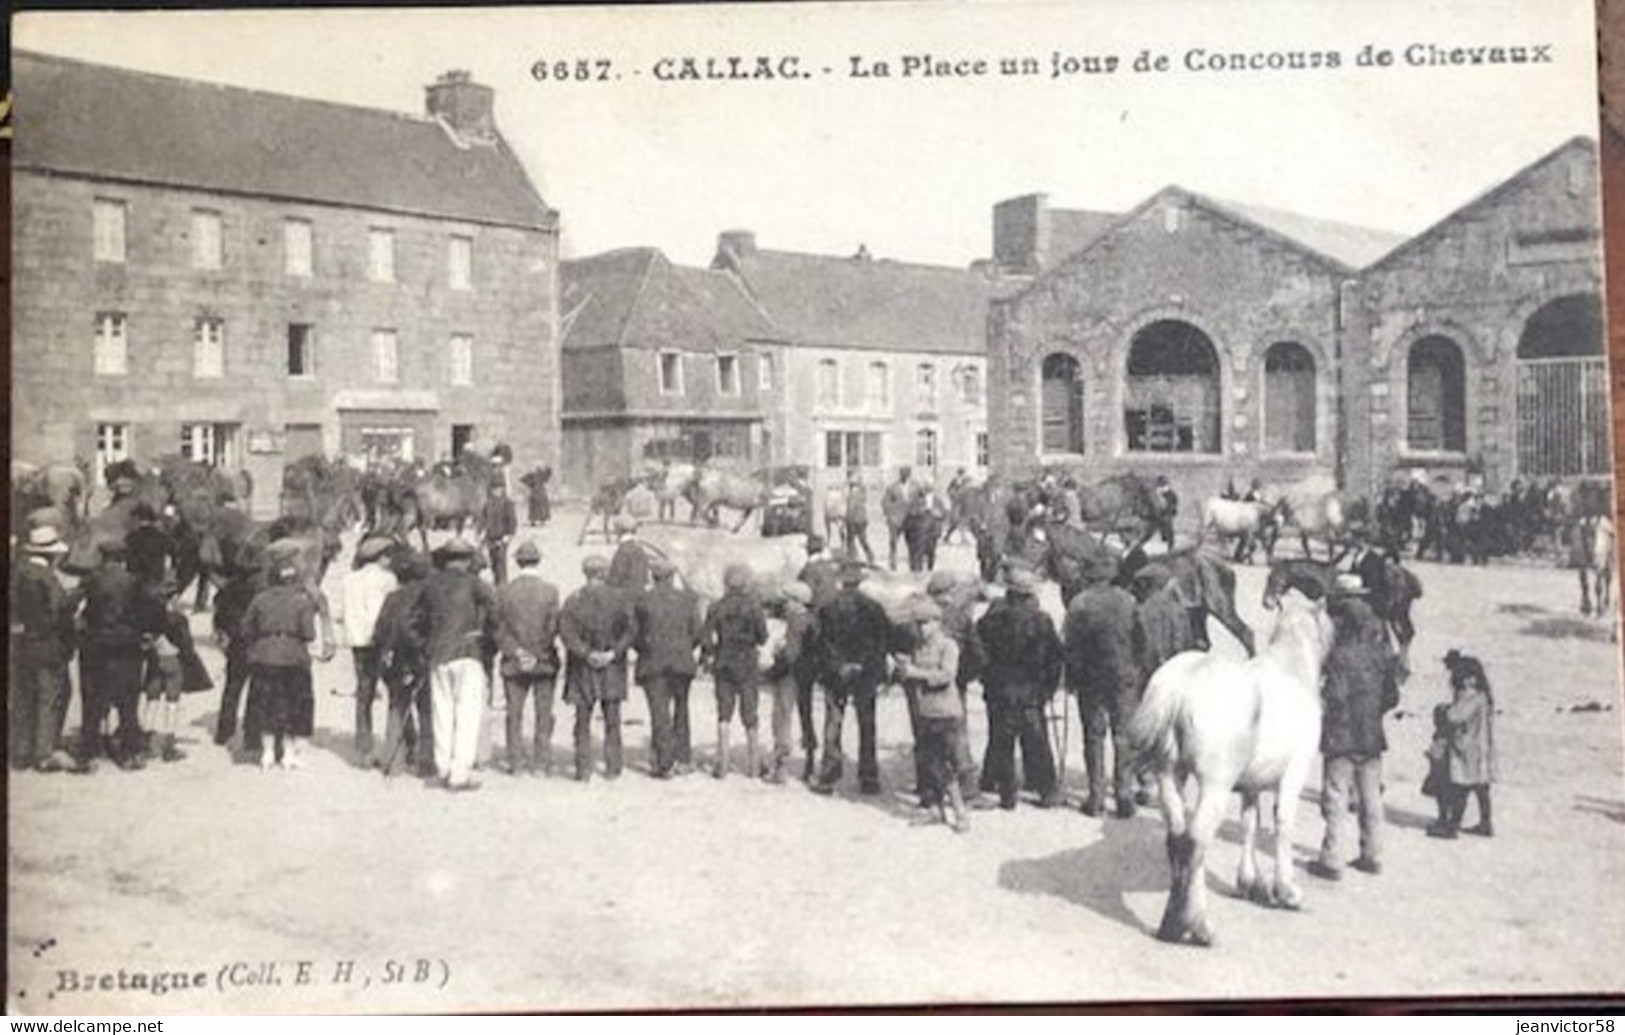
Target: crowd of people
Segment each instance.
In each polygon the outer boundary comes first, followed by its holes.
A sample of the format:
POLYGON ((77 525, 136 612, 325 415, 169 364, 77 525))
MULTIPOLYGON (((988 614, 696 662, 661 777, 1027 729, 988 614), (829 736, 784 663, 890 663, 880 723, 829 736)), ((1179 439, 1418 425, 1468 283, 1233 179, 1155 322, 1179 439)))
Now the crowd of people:
MULTIPOLYGON (((227 661, 214 739, 264 767, 300 768, 314 725, 313 656, 327 660, 340 644, 351 651, 355 676, 354 749, 357 763, 393 774, 412 770, 452 791, 475 790, 480 740, 499 679, 505 714, 504 768, 511 774, 554 774, 555 699, 574 708, 572 777, 617 779, 624 773, 623 709, 635 684, 648 701, 652 777, 665 780, 696 770, 688 695, 696 677, 709 673, 717 722, 711 774, 730 774, 735 717, 743 737, 745 775, 787 783, 799 747, 802 779, 817 793, 833 794, 846 772, 843 736, 848 707, 857 714, 857 791, 882 792, 875 719, 884 686, 900 686, 914 736, 914 794, 955 830, 965 830, 975 808, 1016 808, 1024 788, 1040 808, 1060 806, 1049 706, 1060 689, 1076 696, 1084 730, 1085 814, 1131 817, 1153 794, 1136 774, 1125 728, 1152 674, 1168 657, 1201 646, 1174 573, 1154 560, 1126 574, 1108 550, 1069 573, 1065 616, 1059 627, 1037 603, 1040 573, 1014 555, 999 574, 1003 592, 978 617, 955 576, 938 571, 901 609, 890 612, 861 588, 870 570, 855 556, 866 544, 862 482, 849 483, 841 550, 810 534, 800 578, 765 599, 743 565, 726 569, 723 595, 708 606, 677 582, 671 561, 648 552, 623 516, 613 557, 588 556, 580 588, 566 596, 542 575, 539 546, 527 539, 507 554, 516 531, 511 502, 496 494, 484 551, 457 537, 425 556, 383 536, 362 538, 331 602, 335 636, 320 635, 318 595, 285 543, 243 547, 217 597, 213 629, 227 661), (968 694, 979 684, 986 702, 988 736, 978 765, 967 737, 968 694), (373 732, 380 688, 388 715, 381 743, 373 732), (602 768, 593 757, 593 718, 602 724, 602 768), (760 739, 763 695, 768 699, 770 745, 760 739)), ((183 758, 174 738, 180 696, 213 687, 175 602, 175 582, 144 538, 140 521, 126 542, 103 543, 101 564, 71 593, 53 570, 66 547, 50 525, 31 529, 13 577, 13 764, 91 772, 105 756, 126 769, 183 758), (62 749, 71 660, 78 653, 84 719, 75 754, 62 749), (118 715, 111 737, 101 730, 110 711, 118 715)), ((1358 575, 1347 575, 1328 602, 1338 636, 1326 666, 1324 731, 1326 848, 1314 871, 1335 879, 1344 862, 1337 829, 1352 800, 1361 822, 1359 869, 1380 870, 1382 724, 1406 673, 1358 575)), ((1428 793, 1440 800, 1437 836, 1455 836, 1472 787, 1483 819, 1473 832, 1491 833, 1488 788, 1493 761, 1488 681, 1479 662, 1454 652, 1448 660, 1459 700, 1439 708, 1428 793)), ((902 539, 916 571, 932 568, 920 516, 933 514, 930 490, 910 489, 906 470, 882 501, 892 548, 902 539)), ((1067 533, 1064 509, 1050 515, 1052 536, 1067 533)), ((942 528, 926 523, 933 550, 942 528)))

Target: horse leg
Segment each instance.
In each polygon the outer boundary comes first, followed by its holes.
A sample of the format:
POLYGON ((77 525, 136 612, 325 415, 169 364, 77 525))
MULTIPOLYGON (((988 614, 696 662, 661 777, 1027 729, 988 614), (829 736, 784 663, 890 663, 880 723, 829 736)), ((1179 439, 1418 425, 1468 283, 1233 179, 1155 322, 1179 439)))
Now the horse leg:
POLYGON ((745 508, 742 513, 742 517, 732 530, 732 534, 738 534, 749 520, 754 512, 754 508, 745 508))
POLYGON ((1577 568, 1577 572, 1581 595, 1581 614, 1587 616, 1591 615, 1591 598, 1587 567, 1583 564, 1577 568))
POLYGON ((1181 941, 1184 931, 1182 920, 1188 895, 1188 883, 1190 844, 1185 806, 1180 793, 1180 782, 1169 767, 1158 770, 1159 800, 1166 827, 1166 848, 1170 869, 1170 892, 1157 933, 1159 940, 1171 942, 1181 941))
POLYGON ((1190 843, 1189 871, 1186 876, 1188 889, 1183 927, 1193 942, 1201 946, 1211 946, 1216 937, 1206 914, 1206 887, 1205 854, 1214 839, 1223 816, 1234 781, 1228 778, 1216 779, 1199 776, 1198 800, 1188 836, 1190 843))
POLYGON ((1274 808, 1275 825, 1274 838, 1274 855, 1275 871, 1272 898, 1274 904, 1282 908, 1295 910, 1301 908, 1303 895, 1293 878, 1292 854, 1293 836, 1301 793, 1307 781, 1312 755, 1292 760, 1283 774, 1275 795, 1274 808))
POLYGON ((1237 896, 1256 902, 1268 902, 1268 892, 1258 873, 1256 857, 1256 844, 1259 827, 1260 811, 1258 792, 1242 791, 1242 811, 1243 841, 1237 879, 1237 896))

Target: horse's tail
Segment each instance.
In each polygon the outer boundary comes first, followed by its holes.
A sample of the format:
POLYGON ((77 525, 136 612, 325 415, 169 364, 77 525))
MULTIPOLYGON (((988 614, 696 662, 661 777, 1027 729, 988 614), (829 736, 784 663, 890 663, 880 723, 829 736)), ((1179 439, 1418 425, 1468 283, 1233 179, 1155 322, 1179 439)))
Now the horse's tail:
POLYGON ((1169 678, 1165 668, 1154 675, 1140 704, 1131 718, 1126 732, 1134 766, 1143 768, 1168 769, 1179 758, 1179 722, 1183 709, 1181 695, 1175 679, 1169 678))

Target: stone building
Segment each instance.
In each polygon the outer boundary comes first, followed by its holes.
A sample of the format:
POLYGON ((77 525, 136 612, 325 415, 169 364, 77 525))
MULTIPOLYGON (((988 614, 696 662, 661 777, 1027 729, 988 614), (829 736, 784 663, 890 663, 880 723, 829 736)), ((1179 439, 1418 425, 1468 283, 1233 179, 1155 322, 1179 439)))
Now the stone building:
POLYGON ((562 481, 569 491, 581 493, 664 460, 699 461, 728 456, 759 466, 771 465, 783 451, 778 401, 783 395, 783 338, 727 272, 676 266, 655 248, 631 248, 561 264, 563 419, 562 481))
POLYGON ((520 464, 558 461, 559 389, 556 324, 557 220, 496 128, 493 91, 456 72, 443 76, 426 90, 426 114, 415 116, 139 73, 34 54, 13 54, 16 124, 13 152, 13 455, 48 463, 93 456, 98 471, 113 459, 180 454, 251 473, 259 510, 273 510, 282 464, 307 453, 366 453, 434 458, 477 440, 508 442, 520 464))
POLYGON ((1603 473, 1607 468, 1606 377, 1602 355, 1595 145, 1575 139, 1408 241, 1383 233, 1230 203, 1171 186, 1102 228, 1096 212, 1079 221, 1032 199, 1014 199, 995 209, 995 261, 1035 275, 1024 290, 992 305, 988 347, 995 464, 1020 475, 1048 465, 1072 466, 1092 480, 1121 471, 1167 475, 1185 499, 1196 501, 1254 478, 1291 490, 1345 489, 1370 494, 1402 468, 1458 478, 1480 471, 1493 489, 1517 477, 1603 473), (1069 255, 1056 252, 1069 240, 1085 242, 1069 255))
POLYGON ((1491 488, 1504 488, 1515 478, 1603 476, 1610 472, 1607 370, 1603 335, 1598 164, 1595 142, 1573 139, 1437 222, 1362 272, 1347 306, 1350 489, 1368 492, 1396 469, 1420 469, 1447 475, 1480 473, 1491 488))
POLYGON ((863 248, 851 258, 759 249, 751 232, 735 231, 721 234, 713 267, 737 277, 747 294, 772 321, 784 341, 782 403, 772 411, 774 441, 784 444, 777 461, 813 467, 820 487, 856 468, 875 487, 895 477, 898 467, 909 466, 944 485, 958 468, 983 472, 989 463, 986 329, 989 300, 1021 283, 992 273, 874 259, 863 248))

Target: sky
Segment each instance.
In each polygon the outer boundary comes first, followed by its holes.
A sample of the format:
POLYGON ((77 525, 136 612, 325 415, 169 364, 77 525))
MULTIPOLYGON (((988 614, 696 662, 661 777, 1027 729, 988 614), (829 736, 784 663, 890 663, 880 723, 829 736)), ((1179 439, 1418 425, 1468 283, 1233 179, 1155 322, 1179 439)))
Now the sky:
POLYGON ((1005 197, 1046 192, 1053 206, 1123 212, 1170 182, 1227 199, 1403 233, 1417 232, 1574 135, 1597 135, 1594 36, 1590 0, 932 0, 928 2, 540 8, 21 14, 13 21, 13 46, 136 69, 420 115, 427 83, 454 67, 496 89, 496 123, 561 221, 565 258, 636 245, 657 245, 679 263, 709 263, 719 230, 753 229, 762 248, 849 255, 864 244, 875 257, 960 266, 991 253, 991 205, 1005 197), (658 73, 728 57, 767 58, 776 72, 792 57, 797 78, 662 81, 658 73), (1413 60, 1489 47, 1544 47, 1549 60, 1520 64, 1414 64, 1413 60), (1214 70, 1239 56, 1336 52, 1339 68, 1214 70), (1115 71, 1054 75, 1056 59, 1117 58, 1115 71), (550 74, 556 60, 588 60, 590 81, 558 81, 550 74), (1000 75, 1000 58, 1033 58, 1038 75, 1000 75), (1355 60, 1367 48, 1392 60, 1381 68, 1355 60), (1134 70, 1141 52, 1167 69, 1134 70))

